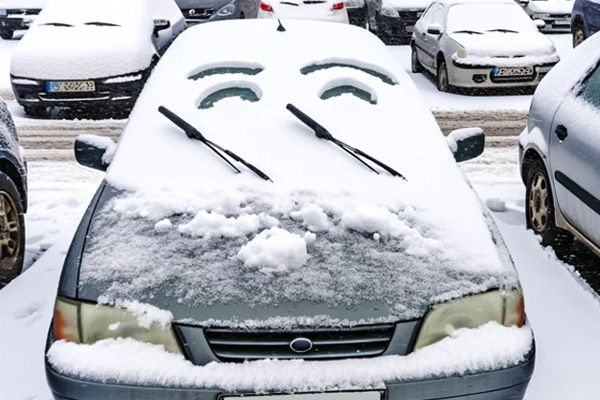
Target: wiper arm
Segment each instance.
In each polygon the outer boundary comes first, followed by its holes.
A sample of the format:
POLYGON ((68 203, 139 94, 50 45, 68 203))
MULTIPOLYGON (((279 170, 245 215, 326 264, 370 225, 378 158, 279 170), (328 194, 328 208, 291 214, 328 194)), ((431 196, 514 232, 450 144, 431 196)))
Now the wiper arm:
POLYGON ((217 144, 207 139, 204 135, 191 125, 174 113, 163 106, 159 106, 158 111, 185 132, 188 138, 200 141, 219 156, 223 160, 234 169, 238 173, 242 172, 230 161, 221 153, 226 154, 234 160, 242 164, 264 180, 273 181, 266 174, 259 169, 243 159, 241 157, 229 150, 225 149, 217 144))
POLYGON ((317 138, 326 140, 332 142, 364 165, 372 171, 379 175, 379 172, 357 156, 361 156, 369 160, 388 172, 393 176, 396 176, 406 180, 404 176, 392 168, 362 151, 347 144, 333 137, 329 131, 300 110, 292 104, 288 104, 286 107, 290 112, 306 125, 313 130, 317 138))

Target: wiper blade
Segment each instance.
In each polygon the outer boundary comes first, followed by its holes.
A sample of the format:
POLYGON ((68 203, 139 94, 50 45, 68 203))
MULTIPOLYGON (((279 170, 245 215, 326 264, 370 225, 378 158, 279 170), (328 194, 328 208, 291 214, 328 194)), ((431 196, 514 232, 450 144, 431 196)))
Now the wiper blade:
POLYGON ((514 30, 501 28, 496 28, 498 29, 491 29, 486 31, 489 32, 494 32, 511 33, 519 33, 519 32, 514 30))
POLYGON ((404 176, 392 168, 362 151, 347 144, 333 137, 329 131, 300 110, 292 104, 288 104, 286 107, 290 112, 306 125, 313 130, 317 138, 326 140, 332 142, 372 171, 379 174, 377 170, 358 157, 359 156, 363 157, 374 163, 389 173, 393 176, 396 176, 406 180, 404 176))
POLYGON ((112 23, 106 22, 86 22, 85 25, 102 26, 119 27, 120 25, 112 23))
POLYGON ((473 34, 477 34, 482 35, 483 33, 478 31, 468 30, 460 30, 452 32, 455 33, 460 33, 473 34))
POLYGON ((188 138, 200 141, 219 156, 224 161, 234 169, 238 173, 242 172, 230 161, 221 153, 226 154, 234 160, 242 164, 261 178, 272 182, 269 176, 253 165, 231 151, 226 149, 207 139, 204 135, 191 125, 174 113, 163 106, 159 106, 158 111, 185 132, 188 138))
POLYGON ((55 22, 51 22, 49 23, 45 23, 41 25, 44 26, 48 26, 65 27, 73 27, 73 25, 65 23, 55 22))

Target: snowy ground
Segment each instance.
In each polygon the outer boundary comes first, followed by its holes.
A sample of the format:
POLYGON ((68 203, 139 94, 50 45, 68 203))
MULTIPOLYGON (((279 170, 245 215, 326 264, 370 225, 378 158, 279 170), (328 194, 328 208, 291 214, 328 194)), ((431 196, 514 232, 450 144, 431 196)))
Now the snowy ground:
MULTIPOLYGON (((596 336, 600 329, 600 301, 572 271, 572 267, 556 260, 552 252, 542 248, 534 235, 524 229, 524 188, 518 177, 516 146, 489 147, 480 159, 466 163, 463 168, 484 200, 499 199, 506 203, 506 211, 494 214, 515 259, 526 294, 528 316, 535 331, 538 351, 536 370, 526 399, 537 400, 592 399, 597 398, 595 379, 597 361, 600 357, 600 348, 596 336)), ((35 162, 30 164, 31 207, 27 215, 27 239, 28 269, 16 280, 0 292, 0 399, 33 400, 49 399, 50 395, 46 385, 43 367, 44 342, 51 316, 56 287, 63 259, 79 219, 102 177, 100 173, 84 169, 73 163, 63 162, 35 162)))

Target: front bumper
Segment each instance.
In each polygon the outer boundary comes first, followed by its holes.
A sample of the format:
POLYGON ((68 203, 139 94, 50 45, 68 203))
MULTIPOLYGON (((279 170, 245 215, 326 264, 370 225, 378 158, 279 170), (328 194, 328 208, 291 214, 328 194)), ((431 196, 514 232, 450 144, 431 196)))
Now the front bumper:
POLYGON ((82 109, 94 107, 108 108, 113 107, 132 108, 144 85, 149 73, 149 70, 130 74, 127 76, 141 76, 136 80, 120 82, 119 77, 113 78, 117 81, 107 84, 106 80, 112 78, 92 79, 95 83, 95 92, 67 92, 49 93, 46 89, 46 80, 41 80, 11 76, 11 83, 17 102, 24 107, 30 106, 42 108, 49 107, 66 107, 74 109, 82 109))
POLYGON ((397 10, 399 17, 390 17, 382 14, 378 14, 377 25, 378 32, 388 38, 398 40, 403 43, 407 43, 410 42, 416 21, 420 18, 424 11, 424 9, 417 9, 415 10, 397 10))
POLYGON ((540 30, 543 32, 570 33, 571 29, 571 14, 532 14, 531 18, 535 20, 539 19, 544 21, 547 24, 540 30))
POLYGON ((454 61, 448 64, 448 75, 450 85, 462 88, 471 88, 475 89, 480 88, 490 89, 495 88, 531 88, 536 87, 543 78, 552 68, 556 64, 550 64, 535 66, 533 75, 525 76, 504 77, 504 78, 494 76, 493 71, 495 67, 491 66, 463 65, 454 61))
POLYGON ((10 18, 6 17, 0 17, 0 30, 14 31, 21 30, 25 30, 29 28, 33 21, 33 19, 26 17, 21 18, 11 17, 10 18))
MULTIPOLYGON (((470 400, 522 400, 534 369, 535 359, 535 350, 533 349, 524 362, 512 367, 483 373, 445 378, 400 382, 386 382, 386 400, 433 400, 437 399, 470 400)), ((123 385, 107 382, 105 383, 74 378, 58 373, 46 362, 46 373, 48 382, 55 399, 60 400, 124 399, 129 398, 153 400, 171 399, 178 400, 218 400, 219 396, 227 392, 217 388, 195 389, 123 385)))

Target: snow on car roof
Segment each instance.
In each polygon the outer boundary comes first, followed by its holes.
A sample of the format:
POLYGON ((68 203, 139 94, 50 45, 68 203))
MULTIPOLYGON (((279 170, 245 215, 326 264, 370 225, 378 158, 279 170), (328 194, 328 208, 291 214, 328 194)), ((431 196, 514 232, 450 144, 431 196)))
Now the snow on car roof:
POLYGON ((376 37, 357 27, 311 21, 282 21, 285 31, 278 31, 278 21, 215 22, 192 28, 177 39, 153 72, 129 119, 105 179, 113 187, 123 192, 97 212, 82 264, 81 285, 108 300, 134 296, 139 300, 150 300, 158 290, 191 307, 219 302, 265 305, 275 302, 312 300, 333 306, 352 305, 368 300, 383 301, 395 319, 422 316, 431 303, 493 288, 518 286, 517 277, 507 254, 497 249, 484 217, 481 204, 458 169, 438 126, 409 78, 376 37), (370 154, 405 175, 406 181, 381 170, 379 176, 332 144, 316 138, 313 132, 285 109, 291 102, 327 128, 334 136, 370 154), (239 154, 271 177, 272 182, 263 180, 241 165, 238 174, 199 141, 193 141, 156 110, 162 105, 179 114, 212 141, 239 154), (323 100, 323 93, 339 83, 372 91, 369 100, 343 90, 323 100), (203 107, 203 100, 224 88, 234 97, 217 96, 211 106, 203 107), (139 253, 131 248, 154 249, 139 253), (192 51, 201 43, 203 51, 192 51))

